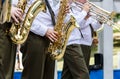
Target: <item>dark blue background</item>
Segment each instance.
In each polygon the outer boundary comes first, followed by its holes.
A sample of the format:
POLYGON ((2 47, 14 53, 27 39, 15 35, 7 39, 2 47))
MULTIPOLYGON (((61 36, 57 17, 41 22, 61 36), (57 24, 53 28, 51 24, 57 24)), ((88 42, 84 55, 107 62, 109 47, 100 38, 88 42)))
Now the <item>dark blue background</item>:
MULTIPOLYGON (((90 73, 90 79, 103 79, 103 70, 92 70, 90 73)), ((112 79, 120 79, 120 70, 114 70, 114 78, 112 79)), ((21 72, 15 72, 14 77, 14 79, 20 79, 21 77, 21 72)), ((61 71, 58 71, 58 79, 62 78, 61 77, 61 71)))

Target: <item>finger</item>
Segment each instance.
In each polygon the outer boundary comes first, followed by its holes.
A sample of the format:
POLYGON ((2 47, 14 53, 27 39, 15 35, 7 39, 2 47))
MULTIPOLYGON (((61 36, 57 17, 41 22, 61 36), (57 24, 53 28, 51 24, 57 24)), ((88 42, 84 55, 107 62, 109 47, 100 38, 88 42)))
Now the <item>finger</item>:
POLYGON ((57 37, 58 35, 59 37, 58 32, 54 31, 54 33, 57 37))
POLYGON ((15 12, 15 16, 18 18, 15 18, 21 21, 23 20, 21 15, 20 15, 16 13, 15 12))
POLYGON ((55 41, 59 38, 60 34, 59 36, 57 32, 53 32, 55 33, 52 33, 52 35, 56 40, 55 41))
POLYGON ((68 5, 65 10, 65 13, 69 13, 70 7, 68 5))
POLYGON ((53 41, 57 41, 57 39, 56 35, 52 34, 51 33, 50 37, 53 41))
POLYGON ((54 40, 50 37, 48 37, 51 42, 54 42, 54 40))
POLYGON ((18 16, 18 17, 20 21, 24 21, 25 20, 21 17, 23 16, 18 16))
POLYGON ((16 9, 20 12, 23 12, 22 9, 18 8, 16 9))
POLYGON ((14 15, 14 16, 18 17, 22 15, 19 15, 16 11, 14 15))
POLYGON ((20 15, 21 16, 23 16, 22 12, 21 12, 17 10, 16 13, 20 15))
POLYGON ((13 20, 17 23, 19 23, 19 22, 15 16, 12 16, 13 20))
POLYGON ((57 34, 56 33, 52 33, 51 35, 56 38, 57 38, 57 34))

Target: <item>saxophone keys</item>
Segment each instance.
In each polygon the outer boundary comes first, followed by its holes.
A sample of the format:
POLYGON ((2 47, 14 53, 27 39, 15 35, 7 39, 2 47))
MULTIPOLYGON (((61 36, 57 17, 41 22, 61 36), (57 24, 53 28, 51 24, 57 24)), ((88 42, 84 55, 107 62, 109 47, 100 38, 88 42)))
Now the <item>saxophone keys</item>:
POLYGON ((29 14, 29 19, 33 18, 33 14, 29 14))

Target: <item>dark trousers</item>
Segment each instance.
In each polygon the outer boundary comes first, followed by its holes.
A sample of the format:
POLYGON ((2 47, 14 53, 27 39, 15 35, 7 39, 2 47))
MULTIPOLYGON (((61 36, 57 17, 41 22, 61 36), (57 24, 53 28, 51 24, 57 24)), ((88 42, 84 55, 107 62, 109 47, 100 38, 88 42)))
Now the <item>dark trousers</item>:
POLYGON ((0 79, 13 79, 13 75, 15 62, 16 50, 16 45, 12 43, 11 39, 10 38, 6 32, 6 30, 10 28, 11 24, 12 23, 3 23, 5 24, 0 24, 0 79))
POLYGON ((85 60, 88 70, 89 68, 89 64, 91 52, 91 46, 85 45, 81 45, 81 47, 85 60))
POLYGON ((22 79, 54 79, 54 71, 55 61, 50 58, 47 51, 47 48, 49 44, 49 41, 46 39, 48 38, 42 37, 31 32, 30 33, 27 40, 23 46, 22 46, 21 50, 23 54, 23 64, 24 68, 22 74, 22 79))
POLYGON ((82 53, 80 45, 76 44, 71 45, 67 46, 64 57, 64 62, 62 74, 62 78, 60 79, 89 79, 89 74, 84 58, 83 53, 82 53))

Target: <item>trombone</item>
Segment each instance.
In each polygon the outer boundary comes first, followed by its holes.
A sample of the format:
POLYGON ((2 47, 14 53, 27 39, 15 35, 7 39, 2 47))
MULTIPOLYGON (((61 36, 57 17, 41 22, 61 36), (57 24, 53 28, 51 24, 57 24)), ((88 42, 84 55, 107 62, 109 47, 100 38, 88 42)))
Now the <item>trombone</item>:
MULTIPOLYGON (((103 24, 107 24, 112 27, 118 30, 119 32, 120 30, 120 25, 114 22, 114 17, 115 19, 116 14, 113 10, 113 12, 108 12, 110 11, 105 10, 102 8, 96 5, 91 2, 87 1, 87 4, 88 2, 91 6, 90 10, 89 11, 89 15, 90 13, 91 17, 97 20, 103 24)), ((74 1, 74 2, 78 7, 82 8, 84 4, 82 4, 78 2, 75 0, 74 1)))

